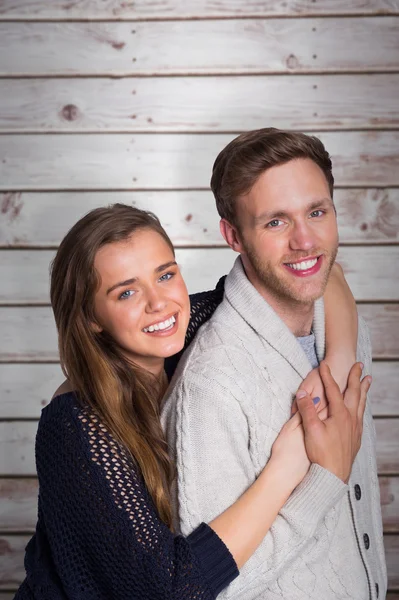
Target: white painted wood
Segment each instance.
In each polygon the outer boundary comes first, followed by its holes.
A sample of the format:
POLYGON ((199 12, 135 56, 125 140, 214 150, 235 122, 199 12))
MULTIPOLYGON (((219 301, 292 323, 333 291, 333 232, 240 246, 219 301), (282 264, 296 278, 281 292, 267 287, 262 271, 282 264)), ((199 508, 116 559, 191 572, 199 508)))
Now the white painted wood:
POLYGON ((36 471, 35 466, 35 451, 34 446, 37 429, 37 421, 27 422, 13 421, 15 422, 0 422, 0 475, 35 475, 36 471))
MULTIPOLYGON (((15 418, 17 419, 38 418, 43 407, 47 405, 51 399, 55 391, 64 380, 64 376, 59 364, 0 364, 0 418, 5 419, 15 418)), ((398 403, 398 413, 399 411, 399 401, 398 403)), ((389 373, 393 373, 392 369, 389 373)))
POLYGON ((31 536, 22 535, 4 536, 0 536, 0 545, 2 560, 2 564, 0 572, 0 590, 2 589, 9 590, 16 589, 25 577, 24 562, 25 548, 31 536))
MULTIPOLYGON (((28 192, 0 193, 0 247, 16 246, 21 247, 57 247, 62 238, 75 222, 90 210, 118 202, 129 204, 154 212, 159 218, 176 246, 224 246, 224 241, 219 230, 219 218, 212 193, 208 191, 171 191, 96 192, 28 192)), ((334 200, 337 210, 341 243, 351 243, 374 244, 399 241, 399 188, 387 189, 338 189, 334 193, 334 200)))
POLYGON ((8 479, 3 477, 0 481, 0 530, 4 532, 34 531, 37 519, 38 481, 32 478, 19 479, 15 478, 8 479))
POLYGON ((379 247, 373 246, 371 247, 340 247, 338 255, 338 261, 343 267, 347 280, 356 299, 360 301, 369 300, 388 300, 395 301, 399 299, 399 246, 393 246, 379 247))
MULTIPOLYGON (((2 334, 0 338, 0 362, 50 362, 58 360, 56 331, 50 307, 0 307, 0 330, 2 334)), ((370 331, 374 358, 383 359, 399 359, 399 304, 361 304, 358 308, 360 314, 366 318, 370 331)))
POLYGON ((387 535, 384 537, 384 541, 386 560, 387 569, 388 575, 388 587, 395 590, 399 590, 399 563, 398 559, 399 553, 399 536, 393 535, 387 535))
POLYGON ((384 530, 386 532, 399 532, 399 477, 380 477, 379 479, 381 500, 381 504, 384 530))
POLYGON ((326 130, 399 127, 399 113, 397 103, 399 95, 399 74, 362 75, 315 75, 299 77, 286 76, 226 77, 91 79, 0 79, 0 132, 41 132, 45 131, 92 132, 167 132, 240 131, 260 128, 269 123, 283 129, 313 130, 317 128, 326 130))
POLYGON ((384 358, 386 359, 399 357, 399 304, 362 304, 358 306, 359 314, 365 319, 369 328, 374 358, 384 358))
MULTIPOLYGON (((356 299, 360 301, 395 301, 399 299, 399 246, 343 247, 339 249, 338 260, 344 269, 349 284, 356 299)), ((49 304, 49 280, 48 267, 55 254, 55 250, 0 250, 0 281, 4 282, 0 290, 0 304, 49 304)), ((190 292, 196 292, 213 288, 220 277, 229 271, 237 255, 227 247, 215 249, 177 248, 177 258, 190 292)))
MULTIPOLYGON (((372 408, 374 416, 399 416, 399 364, 396 362, 380 362, 374 361, 372 369, 373 383, 370 391, 370 395, 372 403, 372 408)), ((399 510, 398 517, 399 519, 399 510)))
MULTIPOLYGON (((0 474, 5 476, 14 475, 22 476, 35 475, 35 462, 34 445, 37 429, 37 422, 11 421, 9 422, 0 422, 0 474)), ((377 455, 378 473, 399 475, 399 419, 376 419, 375 423, 377 435, 377 455)))
POLYGON ((137 0, 133 2, 125 2, 121 0, 77 0, 73 2, 65 2, 65 0, 2 0, 0 7, 0 20, 13 19, 33 20, 38 19, 88 19, 92 20, 101 19, 118 20, 129 19, 176 19, 222 17, 262 17, 324 15, 375 15, 399 13, 399 4, 397 0, 350 0, 320 0, 316 3, 311 0, 206 0, 199 2, 195 0, 164 0, 160 2, 152 2, 148 0, 137 0))
POLYGON ((57 23, 0 23, 0 75, 102 75, 109 74, 113 76, 147 74, 194 74, 271 73, 337 71, 396 71, 399 65, 398 40, 398 20, 394 17, 376 17, 360 18, 257 19, 207 20, 123 23, 119 22, 57 23))
MULTIPOLYGON (((0 191, 48 190, 155 189, 191 189, 208 187, 213 163, 217 155, 235 135, 179 134, 140 134, 56 135, 17 135, 5 134, 0 137, 0 191)), ((340 186, 395 186, 399 184, 399 131, 360 131, 356 132, 327 132, 318 134, 332 156, 336 183, 340 186)))
MULTIPOLYGON (((43 407, 48 404, 55 391, 64 379, 61 369, 59 364, 0 364, 0 419, 19 419, 38 418, 43 407)), ((370 394, 374 416, 399 416, 399 366, 397 362, 383 361, 373 363, 373 382, 370 394)), ((2 529, 0 521, 0 530, 2 529)))

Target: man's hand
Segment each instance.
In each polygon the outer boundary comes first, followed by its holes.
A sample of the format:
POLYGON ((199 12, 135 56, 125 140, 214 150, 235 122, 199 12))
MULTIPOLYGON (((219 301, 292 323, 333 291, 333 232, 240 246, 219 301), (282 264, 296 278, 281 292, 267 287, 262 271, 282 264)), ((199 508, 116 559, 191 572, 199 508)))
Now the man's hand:
POLYGON ((326 419, 321 421, 322 415, 317 414, 315 406, 310 396, 301 389, 297 394, 297 406, 302 418, 305 437, 305 444, 308 457, 312 463, 316 463, 330 471, 346 483, 349 478, 354 460, 360 447, 363 427, 363 417, 365 408, 367 393, 371 384, 371 377, 365 377, 361 382, 362 363, 356 363, 350 371, 347 390, 343 396, 332 376, 328 365, 323 361, 320 366, 320 373, 325 389, 328 402, 327 415, 326 419))

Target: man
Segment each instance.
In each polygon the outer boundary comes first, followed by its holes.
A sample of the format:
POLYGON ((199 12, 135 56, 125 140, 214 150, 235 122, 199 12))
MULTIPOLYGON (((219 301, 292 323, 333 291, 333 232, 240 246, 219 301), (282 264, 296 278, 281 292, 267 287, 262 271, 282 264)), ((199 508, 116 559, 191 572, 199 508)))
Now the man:
MULTIPOLYGON (((201 521, 209 521, 235 501, 256 478, 269 458, 273 442, 290 413, 293 398, 302 380, 324 356, 324 318, 322 296, 337 253, 338 238, 330 157, 319 139, 302 134, 265 129, 243 134, 231 142, 215 160, 211 184, 221 219, 220 230, 228 245, 240 254, 226 280, 224 299, 208 323, 202 327, 179 365, 177 374, 164 406, 165 427, 178 472, 176 495, 181 532, 187 536, 201 521)), ((331 485, 331 457, 312 454, 311 444, 305 446, 313 464, 302 482, 294 491, 256 552, 241 571, 241 576, 222 594, 221 598, 308 600, 385 598, 386 578, 375 451, 375 435, 369 406, 365 413, 362 446, 356 457, 350 457, 351 475, 347 484, 337 476, 331 485)), ((366 373, 370 372, 371 352, 367 329, 359 320, 358 357, 364 364, 366 373)))

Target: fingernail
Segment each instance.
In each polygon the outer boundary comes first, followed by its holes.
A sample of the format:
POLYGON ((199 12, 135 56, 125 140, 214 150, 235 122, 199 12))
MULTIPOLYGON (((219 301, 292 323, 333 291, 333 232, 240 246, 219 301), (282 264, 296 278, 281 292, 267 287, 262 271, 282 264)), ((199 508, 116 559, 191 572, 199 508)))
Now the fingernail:
POLYGON ((315 405, 319 403, 320 401, 320 397, 314 397, 313 400, 313 402, 315 405))
POLYGON ((360 363, 361 368, 363 371, 364 365, 361 361, 360 363))
POLYGON ((296 394, 296 398, 300 399, 306 396, 307 394, 308 393, 304 390, 300 389, 301 390, 298 390, 296 394))

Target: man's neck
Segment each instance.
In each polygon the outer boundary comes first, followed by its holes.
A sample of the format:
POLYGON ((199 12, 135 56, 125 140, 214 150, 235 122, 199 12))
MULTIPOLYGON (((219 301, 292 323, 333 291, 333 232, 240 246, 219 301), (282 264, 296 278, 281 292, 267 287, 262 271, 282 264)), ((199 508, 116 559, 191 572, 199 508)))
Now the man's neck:
POLYGON ((311 332, 314 315, 314 301, 306 303, 275 294, 264 286, 258 279, 253 279, 246 269, 244 262, 242 262, 244 269, 249 280, 255 288, 284 322, 294 335, 298 337, 309 335, 311 332))

